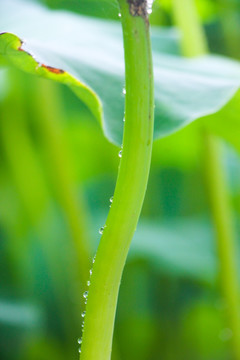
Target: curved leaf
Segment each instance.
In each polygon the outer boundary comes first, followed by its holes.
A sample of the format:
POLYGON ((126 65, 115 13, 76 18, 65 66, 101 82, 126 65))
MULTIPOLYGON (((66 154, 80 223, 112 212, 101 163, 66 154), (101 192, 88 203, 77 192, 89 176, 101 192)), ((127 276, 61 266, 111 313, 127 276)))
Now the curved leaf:
MULTIPOLYGON (((1 0, 0 7, 1 32, 8 32, 0 35, 0 64, 4 59, 26 71, 67 84, 87 105, 102 125, 105 135, 114 143, 121 144, 123 131, 124 99, 122 92, 124 84, 124 67, 122 37, 120 24, 112 22, 89 18, 62 11, 53 11, 36 4, 13 0, 1 0), (23 44, 20 39, 25 39, 23 44)), ((233 96, 239 87, 240 81, 240 66, 235 62, 219 57, 210 56, 192 60, 176 56, 177 51, 176 34, 174 30, 165 30, 153 29, 152 33, 155 80, 155 137, 162 137, 172 133, 199 118, 219 111, 233 96)))
POLYGON ((15 65, 24 71, 47 78, 68 85, 86 104, 91 110, 97 119, 101 121, 102 115, 102 106, 100 101, 97 95, 93 90, 64 70, 40 63, 30 53, 23 49, 23 42, 16 35, 9 33, 1 33, 0 40, 0 53, 7 57, 8 61, 15 65))

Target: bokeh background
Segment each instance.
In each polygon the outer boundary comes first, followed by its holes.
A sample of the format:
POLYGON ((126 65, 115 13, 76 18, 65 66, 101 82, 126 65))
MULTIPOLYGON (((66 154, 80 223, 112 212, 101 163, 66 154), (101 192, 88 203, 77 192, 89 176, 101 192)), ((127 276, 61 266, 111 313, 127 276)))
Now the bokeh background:
MULTIPOLYGON (((10 69, 0 92, 0 269, 0 360, 54 360, 79 359, 77 339, 81 336, 81 313, 84 307, 83 297, 91 261, 100 239, 99 228, 104 224, 109 208, 109 200, 114 191, 119 161, 118 155, 119 149, 105 138, 99 125, 85 105, 66 87, 10 69), (85 248, 79 249, 78 238, 84 239, 85 248), (7 91, 12 94, 6 98, 2 95, 7 91)), ((226 316, 226 305, 222 296, 219 283, 219 264, 205 178, 204 163, 204 147, 199 129, 195 123, 175 134, 154 143, 152 165, 148 188, 139 225, 132 244, 121 285, 115 328, 112 360, 231 360, 231 333, 226 316)), ((197 6, 212 52, 240 59, 240 0, 197 0, 197 6)), ((113 2, 99 0, 44 0, 44 4, 52 8, 63 9, 86 15, 119 21, 118 10, 113 2)), ((240 182, 240 163, 238 155, 226 142, 223 146, 222 157, 227 177, 237 241, 239 242, 240 182)), ((150 18, 153 26, 174 26, 170 0, 155 0, 150 18)))

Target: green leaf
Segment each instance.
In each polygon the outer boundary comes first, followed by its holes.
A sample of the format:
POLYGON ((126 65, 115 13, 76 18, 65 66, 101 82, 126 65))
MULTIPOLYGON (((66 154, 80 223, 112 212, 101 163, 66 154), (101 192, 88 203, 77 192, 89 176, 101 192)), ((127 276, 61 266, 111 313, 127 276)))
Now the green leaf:
POLYGON ((7 71, 3 69, 0 69, 0 101, 2 101, 7 95, 9 90, 7 74, 7 71))
POLYGON ((18 327, 27 328, 31 329, 37 327, 42 327, 45 319, 44 318, 43 310, 35 305, 21 302, 13 302, 9 299, 0 299, 0 323, 1 325, 18 327))
MULTIPOLYGON (((216 245, 214 239, 214 231, 210 222, 207 217, 202 216, 197 217, 188 217, 184 218, 180 217, 165 219, 158 221, 152 221, 144 219, 140 220, 139 224, 132 240, 128 257, 129 262, 141 259, 147 262, 153 271, 172 277, 185 279, 189 279, 210 285, 215 285, 218 274, 218 262, 216 245)), ((95 213, 92 222, 99 228, 105 222, 106 215, 102 213, 95 213)), ((93 248, 97 249, 99 242, 99 237, 96 233, 96 229, 92 229, 93 248)))
POLYGON ((213 233, 210 223, 204 219, 188 219, 184 220, 180 219, 170 220, 160 223, 141 221, 135 235, 130 250, 129 259, 140 258, 146 259, 150 263, 152 267, 159 271, 176 276, 186 278, 190 278, 212 284, 215 282, 217 275, 217 259, 215 245, 213 239, 213 233))
MULTIPOLYGON (((122 92, 124 85, 124 66, 122 37, 120 24, 81 16, 61 11, 53 11, 36 4, 13 0, 1 0, 0 7, 1 32, 8 32, 0 35, 0 64, 4 59, 25 71, 63 83, 69 86, 90 109, 101 124, 105 135, 111 141, 117 144, 121 144, 123 131, 124 99, 122 92), (20 39, 25 40, 22 44, 20 39)), ((176 42, 177 36, 174 30, 153 29, 152 33, 155 80, 155 138, 163 137, 172 133, 201 117, 218 112, 230 100, 239 88, 240 78, 240 66, 235 62, 217 56, 209 56, 192 60, 176 56, 178 49, 176 42)))
POLYGON ((202 119, 205 125, 211 132, 224 139, 233 146, 238 153, 240 153, 240 125, 239 127, 240 121, 240 92, 238 91, 228 104, 226 104, 218 113, 202 119))

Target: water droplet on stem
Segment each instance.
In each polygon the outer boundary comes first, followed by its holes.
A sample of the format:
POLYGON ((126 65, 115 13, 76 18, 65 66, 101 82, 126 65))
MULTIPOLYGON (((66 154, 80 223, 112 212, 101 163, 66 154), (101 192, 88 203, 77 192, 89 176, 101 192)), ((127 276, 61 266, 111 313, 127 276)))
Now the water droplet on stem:
POLYGON ((103 226, 99 229, 99 234, 101 234, 102 235, 106 226, 105 225, 103 226))

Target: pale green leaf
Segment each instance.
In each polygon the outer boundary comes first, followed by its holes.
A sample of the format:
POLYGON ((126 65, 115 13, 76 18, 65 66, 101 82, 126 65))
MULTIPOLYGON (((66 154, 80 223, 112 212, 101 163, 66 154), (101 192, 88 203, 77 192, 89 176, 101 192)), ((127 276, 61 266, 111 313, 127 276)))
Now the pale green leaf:
MULTIPOLYGON (((105 135, 114 143, 121 144, 123 131, 124 99, 122 92, 124 85, 124 67, 122 38, 120 24, 81 16, 61 11, 52 11, 39 5, 13 0, 0 0, 0 32, 6 32, 0 36, 0 63, 4 60, 17 66, 25 71, 61 82, 69 86, 90 109, 101 124, 105 135), (24 41, 22 45, 20 39, 24 41)), ((238 63, 217 56, 209 56, 192 60, 177 56, 176 34, 174 30, 166 30, 152 29, 155 82, 155 137, 163 137, 172 133, 201 117, 218 112, 235 94, 239 87, 240 81, 240 67, 238 63)))

